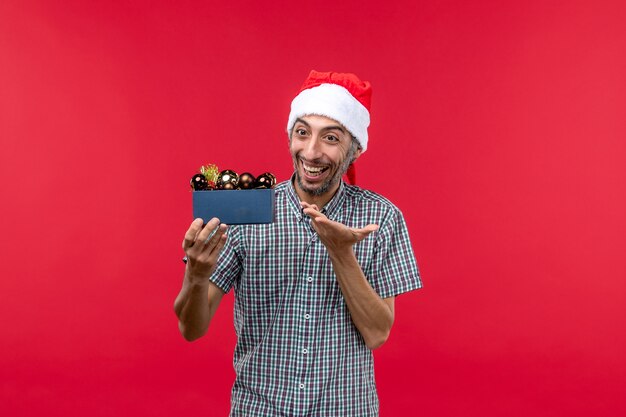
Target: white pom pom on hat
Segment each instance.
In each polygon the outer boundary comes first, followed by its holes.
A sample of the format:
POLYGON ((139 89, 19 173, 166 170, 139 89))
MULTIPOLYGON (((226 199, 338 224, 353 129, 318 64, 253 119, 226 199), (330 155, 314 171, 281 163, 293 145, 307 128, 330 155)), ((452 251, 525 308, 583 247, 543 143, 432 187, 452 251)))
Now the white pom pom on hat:
POLYGON ((297 118, 308 115, 318 115, 328 117, 342 124, 356 139, 359 143, 364 153, 367 148, 368 142, 368 134, 367 129, 370 123, 371 87, 369 82, 361 80, 353 73, 320 72, 313 70, 303 84, 298 95, 292 101, 286 132, 290 133, 297 118))

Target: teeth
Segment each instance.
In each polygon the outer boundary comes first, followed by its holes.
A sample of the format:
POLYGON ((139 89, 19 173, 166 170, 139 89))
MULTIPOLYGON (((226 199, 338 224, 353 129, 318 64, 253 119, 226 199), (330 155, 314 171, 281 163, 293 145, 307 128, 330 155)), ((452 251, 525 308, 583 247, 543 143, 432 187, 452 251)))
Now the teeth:
POLYGON ((304 163, 303 162, 303 166, 304 168, 307 172, 315 175, 320 173, 326 168, 320 167, 313 167, 309 166, 304 163))
POLYGON ((310 172, 321 172, 322 170, 322 168, 309 168, 305 167, 306 170, 310 172))

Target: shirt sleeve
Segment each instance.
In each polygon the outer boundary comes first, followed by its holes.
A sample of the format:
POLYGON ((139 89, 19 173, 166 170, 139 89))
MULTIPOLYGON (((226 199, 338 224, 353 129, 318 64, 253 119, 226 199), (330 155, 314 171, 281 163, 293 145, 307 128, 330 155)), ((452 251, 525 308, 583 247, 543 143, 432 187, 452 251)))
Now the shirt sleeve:
POLYGON ((418 268, 410 241, 404 217, 399 210, 395 208, 390 215, 388 220, 379 228, 371 272, 367 279, 381 298, 387 298, 421 288, 422 284, 418 268))
POLYGON ((231 226, 228 230, 227 240, 223 249, 218 258, 216 269, 210 279, 210 280, 227 294, 230 291, 240 274, 242 267, 241 257, 239 251, 240 237, 239 228, 236 226, 231 226))

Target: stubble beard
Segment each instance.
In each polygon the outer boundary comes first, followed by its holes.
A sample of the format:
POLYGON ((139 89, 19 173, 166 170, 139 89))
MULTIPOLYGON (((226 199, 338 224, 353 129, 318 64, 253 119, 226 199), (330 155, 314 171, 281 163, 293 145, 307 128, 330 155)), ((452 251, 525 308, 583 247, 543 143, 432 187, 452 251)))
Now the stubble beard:
POLYGON ((356 147, 351 144, 346 157, 336 172, 332 176, 328 178, 318 187, 314 188, 310 188, 305 185, 302 180, 299 171, 299 165, 301 162, 299 158, 294 158, 294 164, 297 184, 301 190, 310 195, 315 197, 323 195, 338 183, 346 172, 353 161, 356 151, 356 147))

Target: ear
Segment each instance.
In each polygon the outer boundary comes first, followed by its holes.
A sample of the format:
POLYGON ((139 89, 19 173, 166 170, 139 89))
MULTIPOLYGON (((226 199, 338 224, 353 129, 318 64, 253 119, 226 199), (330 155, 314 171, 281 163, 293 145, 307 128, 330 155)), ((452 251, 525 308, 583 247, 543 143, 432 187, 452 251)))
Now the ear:
POLYGON ((360 156, 362 152, 362 150, 360 146, 358 146, 355 151, 353 157, 351 161, 351 164, 353 164, 360 156))

